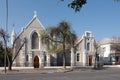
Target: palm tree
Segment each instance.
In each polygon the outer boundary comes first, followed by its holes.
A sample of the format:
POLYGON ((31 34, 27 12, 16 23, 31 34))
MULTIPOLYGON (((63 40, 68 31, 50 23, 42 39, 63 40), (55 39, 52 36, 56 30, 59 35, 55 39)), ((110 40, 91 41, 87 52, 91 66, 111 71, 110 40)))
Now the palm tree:
POLYGON ((63 62, 63 66, 64 70, 66 67, 65 63, 66 65, 66 55, 65 57, 66 51, 67 51, 71 49, 74 45, 74 41, 76 40, 76 36, 74 32, 75 31, 72 31, 70 26, 68 22, 62 21, 63 22, 59 23, 57 27, 50 27, 49 29, 45 30, 43 30, 41 34, 41 38, 42 42, 45 42, 43 43, 48 44, 49 42, 48 49, 49 50, 55 52, 55 53, 62 52, 63 62))
POLYGON ((3 43, 0 39, 0 67, 3 67, 4 65, 4 50, 3 43))

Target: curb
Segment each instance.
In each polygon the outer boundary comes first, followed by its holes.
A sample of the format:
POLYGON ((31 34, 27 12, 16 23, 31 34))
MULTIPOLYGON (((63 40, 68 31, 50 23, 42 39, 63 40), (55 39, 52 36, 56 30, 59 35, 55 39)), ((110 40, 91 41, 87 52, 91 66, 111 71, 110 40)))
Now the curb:
MULTIPOLYGON (((12 74, 30 74, 35 73, 42 74, 55 73, 68 72, 66 71, 53 70, 24 70, 26 71, 22 70, 14 70, 16 71, 12 70, 14 71, 6 71, 6 72, 7 75, 12 74)), ((4 71, 0 71, 0 75, 6 74, 5 73, 4 71)))

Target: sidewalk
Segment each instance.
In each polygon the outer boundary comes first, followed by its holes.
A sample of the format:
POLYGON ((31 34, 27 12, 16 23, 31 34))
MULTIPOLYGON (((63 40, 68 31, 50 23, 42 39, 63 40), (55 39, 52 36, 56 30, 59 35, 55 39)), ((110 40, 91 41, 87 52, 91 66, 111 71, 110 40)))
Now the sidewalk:
MULTIPOLYGON (((33 68, 32 70, 32 68, 28 69, 24 68, 26 69, 21 68, 23 69, 19 68, 21 69, 16 68, 18 69, 14 69, 11 71, 7 70, 6 73, 7 74, 22 74, 35 73, 45 74, 50 73, 61 73, 59 72, 63 73, 67 72, 71 72, 73 70, 66 68, 68 69, 64 70, 59 68, 55 69, 57 68, 51 68, 47 69, 49 68, 39 69, 40 68, 36 69, 33 68)), ((4 69, 0 69, 0 75, 2 74, 6 74, 5 73, 4 69)))
MULTIPOLYGON (((71 69, 71 66, 66 66, 66 70, 62 69, 63 68, 63 66, 50 66, 50 67, 44 67, 43 69, 39 69, 38 67, 36 70, 34 67, 12 67, 12 71, 9 71, 7 70, 7 73, 6 74, 23 74, 24 73, 24 74, 27 74, 27 73, 42 73, 42 74, 46 74, 46 73, 58 73, 58 72, 63 72, 64 74, 65 72, 70 72, 73 71, 73 69, 71 69)), ((4 67, 0 67, 0 74, 5 74, 4 67)), ((76 68, 76 69, 83 68, 83 67, 73 67, 75 69, 76 68)), ((86 67, 84 67, 85 69, 86 67)), ((8 69, 8 68, 7 69, 8 69)))
MULTIPOLYGON (((50 69, 46 70, 48 69, 44 70, 46 69, 25 69, 17 70, 13 69, 12 71, 8 71, 7 69, 6 74, 23 74, 34 73, 38 73, 42 74, 51 73, 62 72, 60 70, 56 69, 52 70, 50 69)), ((0 70, 0 74, 5 74, 4 70, 0 70)))
MULTIPOLYGON (((13 67, 13 69, 14 70, 10 71, 7 70, 6 74, 22 74, 35 73, 45 74, 50 73, 56 73, 60 72, 58 73, 63 72, 61 73, 76 71, 74 72, 79 71, 86 71, 91 70, 89 71, 93 70, 93 66, 88 66, 80 67, 82 66, 77 67, 73 67, 73 69, 72 69, 69 67, 68 66, 66 70, 62 69, 62 67, 55 66, 53 67, 46 67, 42 69, 37 68, 37 69, 32 68, 34 67, 13 67)), ((120 65, 104 65, 103 69, 104 68, 119 68, 120 70, 120 65)), ((5 74, 4 69, 4 67, 0 67, 0 75, 3 74, 5 74)))

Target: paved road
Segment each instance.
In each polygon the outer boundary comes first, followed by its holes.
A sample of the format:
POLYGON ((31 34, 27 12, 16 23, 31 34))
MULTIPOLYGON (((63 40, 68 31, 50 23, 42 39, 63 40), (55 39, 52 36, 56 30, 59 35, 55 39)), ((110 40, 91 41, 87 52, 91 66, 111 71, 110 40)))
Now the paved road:
POLYGON ((44 74, 36 73, 32 74, 34 73, 28 74, 12 74, 4 75, 6 74, 0 75, 0 80, 120 80, 120 68, 107 68, 103 70, 90 70, 92 69, 85 70, 87 69, 81 70, 76 70, 72 72, 62 73, 52 73, 44 74))

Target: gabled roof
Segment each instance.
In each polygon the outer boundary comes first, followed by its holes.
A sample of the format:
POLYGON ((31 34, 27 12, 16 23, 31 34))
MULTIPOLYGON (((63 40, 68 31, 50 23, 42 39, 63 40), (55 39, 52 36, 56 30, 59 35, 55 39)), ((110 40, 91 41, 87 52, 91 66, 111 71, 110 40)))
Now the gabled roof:
POLYGON ((74 45, 76 45, 80 42, 81 42, 83 38, 82 37, 81 35, 80 37, 78 37, 75 41, 74 45))
POLYGON ((45 29, 42 24, 38 18, 36 14, 35 13, 31 21, 27 24, 25 28, 27 29, 32 22, 34 22, 35 19, 37 19, 37 20, 43 29, 45 29))
MULTIPOLYGON (((31 21, 26 25, 24 29, 27 29, 36 19, 44 30, 45 29, 42 24, 38 18, 36 13, 34 13, 34 15, 31 21)), ((20 36, 24 31, 23 29, 21 33, 20 31, 20 34, 16 37, 20 37, 20 36)))

